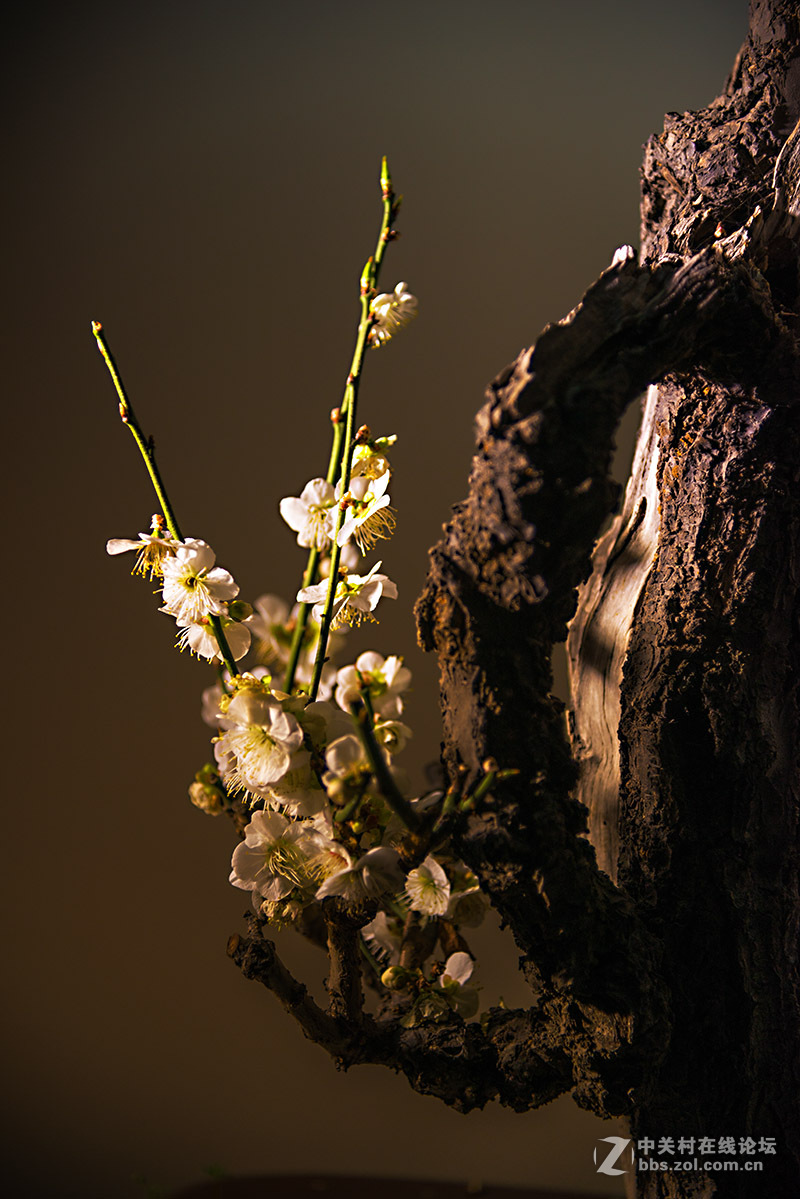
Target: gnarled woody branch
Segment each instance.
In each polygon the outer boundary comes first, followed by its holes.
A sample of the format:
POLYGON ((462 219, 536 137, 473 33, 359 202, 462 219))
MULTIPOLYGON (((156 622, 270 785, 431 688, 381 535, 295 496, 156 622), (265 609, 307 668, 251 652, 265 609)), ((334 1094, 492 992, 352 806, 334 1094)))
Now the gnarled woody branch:
POLYGON ((529 1012, 493 1009, 481 1023, 466 1025, 454 1014, 444 1023, 405 1028, 392 1017, 381 1021, 362 1013, 353 1018, 324 1011, 282 964, 273 944, 261 936, 256 919, 250 918, 250 937, 231 936, 227 951, 245 975, 267 987, 297 1022, 310 1040, 324 1047, 342 1070, 356 1064, 375 1063, 403 1072, 417 1091, 437 1096, 464 1113, 495 1099, 521 1112, 530 1108, 531 1084, 542 1103, 554 1098, 572 1086, 572 1063, 567 1048, 549 1040, 552 1030, 529 1012))

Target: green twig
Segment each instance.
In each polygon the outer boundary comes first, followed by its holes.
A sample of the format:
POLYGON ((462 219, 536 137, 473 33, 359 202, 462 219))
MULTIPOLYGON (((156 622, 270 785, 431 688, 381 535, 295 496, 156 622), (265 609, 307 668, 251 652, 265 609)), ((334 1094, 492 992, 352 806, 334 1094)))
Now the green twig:
MULTIPOLYGON (((119 411, 122 422, 129 428, 140 451, 152 483, 168 529, 174 539, 180 542, 183 538, 156 463, 153 440, 145 437, 136 418, 100 322, 92 321, 92 329, 102 355, 110 374, 119 399, 119 411)), ((232 676, 237 676, 238 670, 227 642, 220 617, 211 613, 209 618, 225 665, 232 676)))
POLYGON ((119 398, 119 411, 121 420, 130 430, 142 455, 168 528, 173 537, 179 541, 183 540, 180 530, 157 467, 152 439, 146 439, 137 421, 103 331, 101 322, 92 321, 92 330, 96 338, 100 352, 104 359, 119 398))
POLYGON ((370 306, 376 287, 386 247, 391 239, 391 225, 398 209, 385 156, 382 161, 380 178, 383 208, 382 220, 374 254, 366 263, 360 280, 360 297, 361 313, 350 371, 346 382, 340 414, 346 416, 346 428, 340 459, 341 498, 331 548, 331 559, 328 589, 320 629, 320 635, 310 693, 312 700, 316 697, 326 656, 337 583, 340 548, 337 541, 344 519, 344 498, 349 486, 354 440, 355 420, 359 387, 369 335, 374 319, 370 306))
POLYGON ((391 774, 376 738, 366 708, 360 704, 352 713, 367 755, 370 766, 378 784, 379 790, 391 809, 410 830, 417 832, 421 827, 421 820, 407 799, 403 796, 391 774))
MULTIPOLYGON (((313 605, 309 603, 302 603, 298 611, 284 681, 284 691, 290 694, 293 687, 300 654, 308 622, 309 614, 313 605)), ((340 467, 343 432, 342 412, 341 408, 332 410, 331 417, 333 428, 333 438, 326 481, 331 485, 335 483, 340 467)), ((316 547, 312 547, 309 554, 305 571, 303 577, 302 588, 313 586, 317 579, 320 552, 316 547)))

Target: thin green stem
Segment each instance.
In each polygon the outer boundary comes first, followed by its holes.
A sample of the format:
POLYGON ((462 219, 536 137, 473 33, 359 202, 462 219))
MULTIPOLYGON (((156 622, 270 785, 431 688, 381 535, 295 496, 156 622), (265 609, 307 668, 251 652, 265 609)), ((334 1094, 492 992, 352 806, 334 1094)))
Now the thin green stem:
POLYGON ((92 329, 97 341, 99 350, 105 361, 119 398, 119 411, 121 420, 130 430, 143 458, 169 531, 176 540, 182 540, 182 535, 157 467, 152 439, 146 439, 136 418, 109 347, 100 322, 92 321, 92 329))
POLYGON ((361 698, 367 713, 370 724, 373 729, 375 725, 375 713, 371 695, 369 690, 369 686, 364 686, 362 681, 361 694, 361 698))
POLYGON ((220 616, 210 613, 209 618, 223 661, 231 676, 235 677, 240 673, 229 647, 220 616))
MULTIPOLYGON (((312 605, 308 603, 302 603, 298 611, 284 681, 284 692, 291 694, 294 683, 297 667, 312 605)), ((331 451, 326 481, 332 486, 335 482, 339 471, 343 434, 343 426, 340 409, 332 413, 333 435, 331 451)), ((312 547, 309 554, 301 588, 311 587, 316 581, 320 556, 320 552, 316 547, 312 547)))
MULTIPOLYGON (((145 437, 137 420, 100 322, 92 321, 92 327, 99 349, 111 376, 119 401, 119 411, 122 422, 129 428, 140 451, 153 486, 167 527, 173 538, 182 542, 183 537, 158 469, 152 440, 145 437)), ((220 617, 211 614, 210 619, 223 661, 232 676, 236 676, 238 671, 226 639, 220 617)))
POLYGON ((367 709, 362 705, 359 712, 352 715, 364 746, 369 763, 383 797, 389 806, 404 824, 413 832, 417 832, 421 826, 420 819, 407 799, 403 796, 390 772, 382 751, 375 737, 367 709))
POLYGON ((519 770, 515 768, 501 770, 495 769, 488 770, 474 788, 459 804, 459 811, 469 811, 474 809, 486 796, 496 782, 500 782, 519 774, 519 770))
POLYGON ((357 810, 363 800, 363 795, 359 795, 352 799, 344 807, 337 809, 333 817, 334 823, 341 824, 349 820, 357 810))
MULTIPOLYGON (((291 694, 294 682, 301 650, 308 622, 308 616, 312 607, 311 603, 302 603, 298 609, 284 680, 284 690, 287 694, 291 694)), ((319 556, 319 550, 314 547, 310 551, 305 572, 303 576, 302 588, 312 586, 316 578, 319 556)))
MULTIPOLYGON (((344 440, 340 450, 340 500, 332 543, 329 580, 310 692, 311 699, 316 698, 326 657, 338 578, 338 571, 341 548, 337 542, 344 518, 343 504, 349 485, 354 443, 355 420, 359 387, 370 330, 374 320, 370 306, 376 287, 386 247, 391 239, 391 223, 398 211, 385 157, 381 167, 382 219, 374 254, 367 262, 361 276, 360 289, 361 312, 350 370, 346 383, 340 414, 347 416, 344 440)), ((335 459, 338 448, 335 444, 329 469, 329 482, 336 475, 335 459)))

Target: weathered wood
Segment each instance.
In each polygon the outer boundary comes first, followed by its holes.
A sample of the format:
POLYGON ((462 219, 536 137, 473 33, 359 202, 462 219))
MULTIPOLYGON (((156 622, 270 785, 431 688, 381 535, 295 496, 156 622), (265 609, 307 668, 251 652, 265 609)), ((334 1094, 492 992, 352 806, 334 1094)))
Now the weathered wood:
MULTIPOLYGON (((650 396, 625 510, 599 546, 570 637, 574 692, 573 734, 584 764, 578 792, 591 808, 590 830, 612 873, 619 844, 619 882, 664 948, 663 970, 670 986, 672 1034, 668 1050, 635 1098, 633 1133, 640 1137, 719 1135, 774 1137, 778 1148, 767 1175, 643 1176, 641 1196, 800 1194, 800 1086, 797 952, 800 776, 798 757, 800 650, 797 628, 800 537, 798 374, 793 336, 755 369, 738 354, 709 372, 697 364, 676 374, 650 396), (657 505, 660 526, 656 549, 633 589, 614 554, 641 492, 657 505), (620 752, 607 749, 618 735, 620 752)), ((755 266, 787 331, 797 332, 798 125, 798 15, 796 4, 753 5, 751 32, 723 97, 701 113, 668 116, 664 133, 647 144, 643 188, 643 261, 652 263, 685 258, 713 237, 721 253, 755 266)), ((744 350, 757 348, 745 320, 733 319, 744 350)))
POLYGON ((597 545, 593 555, 593 572, 580 591, 577 612, 571 623, 568 641, 572 703, 570 711, 570 735, 580 770, 579 797, 587 809, 588 836, 595 849, 599 865, 616 883, 617 877, 620 768, 618 734, 622 674, 634 615, 657 551, 660 522, 660 505, 657 486, 659 388, 649 387, 642 420, 643 435, 639 439, 621 511, 597 545))

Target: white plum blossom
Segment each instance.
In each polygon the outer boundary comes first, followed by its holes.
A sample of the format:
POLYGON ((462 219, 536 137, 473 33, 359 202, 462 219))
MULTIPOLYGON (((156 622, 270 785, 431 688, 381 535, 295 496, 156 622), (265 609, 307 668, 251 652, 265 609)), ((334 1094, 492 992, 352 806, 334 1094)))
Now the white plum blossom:
POLYGON ((162 576, 162 564, 165 557, 173 553, 179 543, 160 525, 163 518, 153 517, 153 531, 149 533, 140 533, 138 540, 116 538, 108 540, 106 544, 106 551, 111 557, 127 552, 135 551, 137 556, 131 573, 149 577, 150 579, 162 576))
POLYGON ((385 892, 395 890, 402 884, 403 874, 397 851, 386 847, 377 847, 369 850, 359 858, 355 864, 331 874, 319 888, 316 893, 316 899, 321 900, 329 896, 338 895, 353 903, 368 897, 376 897, 385 892))
POLYGON ((310 879, 307 868, 308 855, 312 847, 307 826, 302 822, 291 822, 279 813, 256 811, 245 829, 245 839, 235 849, 232 858, 231 884, 241 889, 254 892, 253 898, 255 903, 256 894, 272 903, 285 897, 296 887, 309 886, 310 879))
POLYGON ((403 704, 399 694, 409 686, 412 672, 402 665, 402 658, 395 656, 385 659, 375 651, 367 651, 357 658, 355 665, 342 668, 337 673, 336 701, 343 710, 349 711, 354 703, 360 701, 364 690, 368 688, 374 713, 386 718, 398 718, 402 712, 403 704))
POLYGON ((233 764, 227 773, 220 767, 223 777, 229 778, 234 789, 243 789, 254 795, 261 795, 265 789, 283 777, 290 768, 292 756, 302 745, 303 734, 295 716, 284 711, 279 700, 263 686, 246 684, 231 699, 224 714, 230 725, 217 744, 217 760, 231 754, 233 764))
POLYGON ((311 828, 309 823, 310 832, 309 837, 310 852, 309 861, 309 870, 318 883, 322 882, 344 870, 352 869, 353 863, 352 856, 345 846, 335 840, 325 832, 311 828))
POLYGON ((393 755, 402 751, 413 734, 409 726, 398 720, 382 720, 378 718, 375 723, 373 730, 376 741, 389 753, 393 755))
MULTIPOLYGON (((222 657, 218 642, 211 624, 207 617, 197 621, 178 621, 179 632, 177 643, 181 649, 187 648, 196 655, 207 659, 221 661, 222 657)), ((224 635, 234 661, 238 661, 245 656, 249 649, 251 641, 251 631, 242 623, 221 617, 224 635)))
POLYGON ((475 1014, 479 1002, 478 989, 473 985, 467 985, 475 967, 473 961, 468 953, 459 951, 450 955, 446 961, 444 970, 438 981, 438 985, 442 988, 449 1003, 462 1017, 467 1018, 475 1014))
POLYGON ((480 890, 477 879, 473 872, 461 863, 450 866, 451 892, 445 918, 455 923, 469 927, 477 927, 482 923, 487 911, 488 901, 480 890))
POLYGON ((289 605, 281 596, 266 594, 259 597, 253 604, 254 611, 247 622, 254 640, 256 651, 267 664, 284 665, 288 659, 291 637, 291 633, 286 629, 290 619, 289 605))
MULTIPOLYGON (((224 696, 230 693, 232 685, 231 677, 227 670, 223 670, 221 676, 221 680, 203 690, 201 700, 201 715, 204 722, 212 728, 219 729, 225 729, 231 727, 231 722, 227 720, 221 709, 221 704, 224 696)), ((266 677, 268 684, 269 680, 269 672, 264 666, 255 666, 247 673, 253 678, 262 680, 266 677)))
POLYGON ((327 807, 327 797, 311 768, 311 758, 307 751, 300 749, 292 755, 286 773, 276 782, 270 784, 262 790, 262 794, 269 806, 281 809, 285 814, 294 818, 310 819, 323 813, 327 807))
POLYGON ((331 743, 326 750, 325 759, 328 768, 321 778, 330 798, 343 802, 363 789, 372 772, 361 741, 355 734, 345 734, 331 743))
POLYGON ((396 525, 394 511, 390 506, 390 497, 387 491, 390 479, 389 471, 374 479, 363 474, 351 479, 348 490, 344 497, 348 504, 348 514, 337 537, 337 544, 342 547, 353 538, 362 552, 366 553, 378 539, 391 537, 396 525))
POLYGON ((215 553, 203 540, 188 538, 178 545, 173 554, 162 561, 164 611, 175 617, 179 623, 186 624, 199 621, 211 614, 226 615, 226 602, 237 595, 239 588, 228 571, 214 565, 215 553))
POLYGON ((384 451, 390 448, 397 440, 396 434, 379 439, 377 442, 367 441, 356 445, 354 449, 351 470, 351 480, 362 475, 370 479, 376 479, 390 471, 389 459, 384 451))
POLYGON ((391 964, 396 964, 399 960, 402 943, 403 922, 395 916, 389 916, 385 911, 379 911, 373 920, 361 929, 362 937, 374 955, 391 964))
POLYGON ((334 530, 334 517, 335 495, 333 486, 322 478, 315 478, 307 483, 299 497, 286 497, 280 501, 280 513, 285 521, 297 534, 297 543, 301 546, 308 548, 314 547, 323 552, 331 543, 334 530))
MULTIPOLYGON (((332 611, 331 629, 340 629, 349 625, 358 625, 365 620, 376 622, 372 614, 382 596, 397 598, 397 585, 385 575, 377 572, 382 564, 379 560, 366 575, 346 574, 337 581, 332 611)), ((330 583, 326 581, 302 589, 296 594, 300 603, 313 603, 312 615, 319 624, 322 620, 330 583)))
POLYGON ((400 329, 407 325, 416 317, 418 309, 418 299, 408 291, 406 282, 400 281, 392 293, 382 293, 374 297, 370 305, 370 310, 374 317, 374 322, 369 334, 369 341, 373 347, 378 348, 386 343, 400 329))
POLYGON ((440 978, 440 985, 446 986, 449 982, 454 982, 462 986, 467 982, 472 975, 474 967, 473 960, 467 952, 459 951, 449 956, 446 962, 444 971, 440 978))
POLYGON ((298 713, 298 718, 305 733, 317 751, 322 752, 339 738, 352 733, 352 721, 337 707, 325 700, 318 700, 306 704, 302 711, 298 713))
MULTIPOLYGON (((201 714, 203 721, 213 729, 227 727, 227 722, 223 724, 224 718, 220 711, 220 701, 224 693, 222 683, 218 682, 203 690, 201 700, 201 714)), ((229 683, 230 676, 225 672, 226 683, 229 683)))
POLYGON ((406 895, 411 909, 431 916, 443 916, 447 910, 450 897, 450 884, 445 872, 433 856, 428 855, 419 867, 409 872, 406 881, 406 895))
POLYGON ((346 777, 351 774, 354 768, 369 768, 369 766, 361 740, 355 734, 347 734, 340 737, 329 745, 325 755, 325 759, 329 771, 339 777, 346 777))

